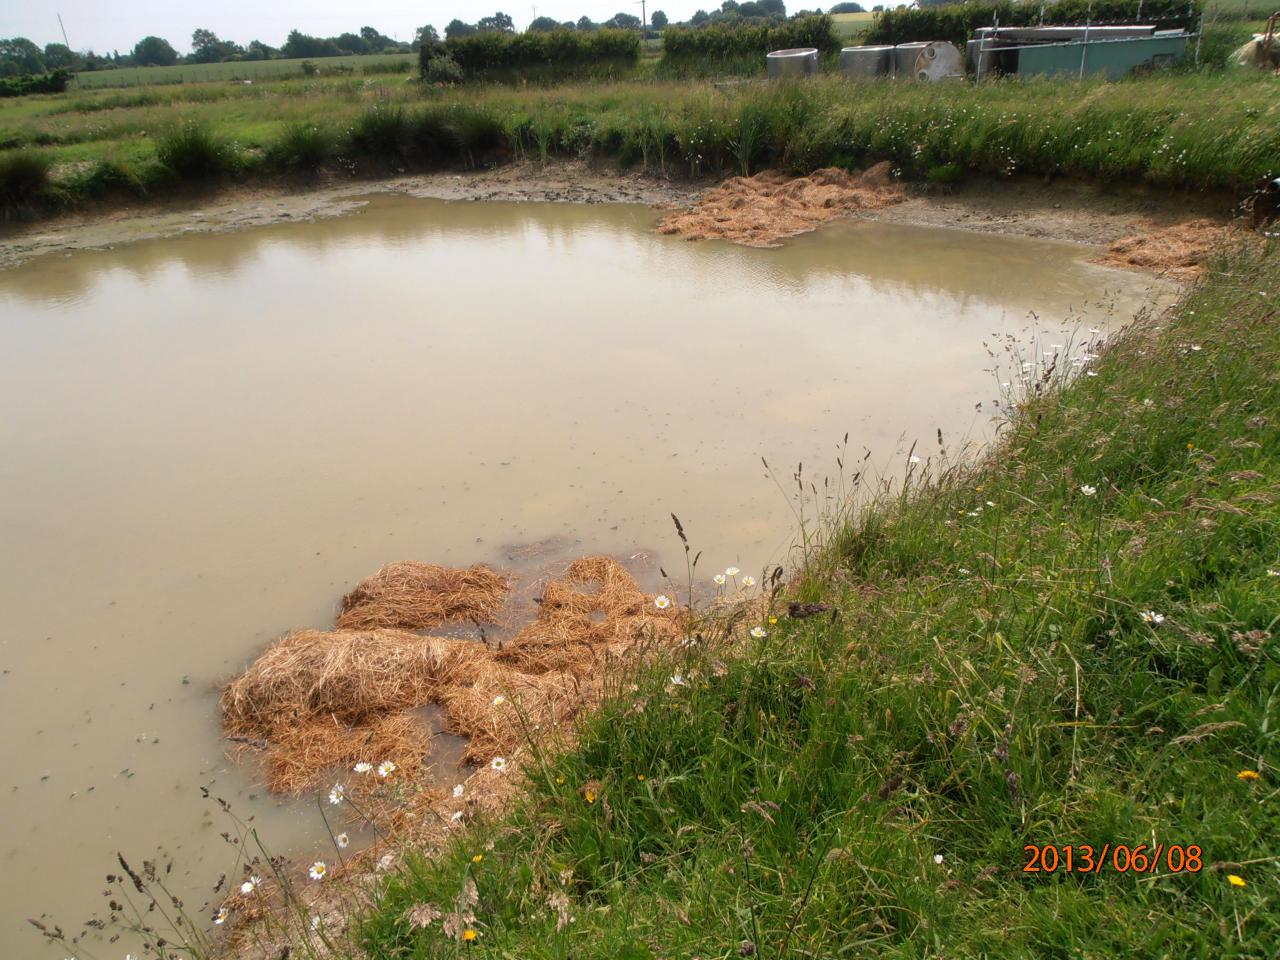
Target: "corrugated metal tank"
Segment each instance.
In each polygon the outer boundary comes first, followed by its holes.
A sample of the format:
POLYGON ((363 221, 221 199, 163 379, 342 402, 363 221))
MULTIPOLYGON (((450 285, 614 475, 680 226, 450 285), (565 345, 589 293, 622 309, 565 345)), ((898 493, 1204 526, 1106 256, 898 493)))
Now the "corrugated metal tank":
POLYGON ((846 47, 841 50, 840 61, 842 71, 847 77, 884 77, 891 76, 893 72, 892 46, 888 45, 872 46, 846 47))
POLYGON ((916 58, 923 49, 928 46, 928 42, 913 42, 895 45, 893 52, 893 57, 896 75, 900 77, 913 78, 916 58))
POLYGON ((772 78, 795 77, 818 73, 818 52, 816 48, 793 48, 769 52, 766 56, 766 61, 768 76, 772 78))

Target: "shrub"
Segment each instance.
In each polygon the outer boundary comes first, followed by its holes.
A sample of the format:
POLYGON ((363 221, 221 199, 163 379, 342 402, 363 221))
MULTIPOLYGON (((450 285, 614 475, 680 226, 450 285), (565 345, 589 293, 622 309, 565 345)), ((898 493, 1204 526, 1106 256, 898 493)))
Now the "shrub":
POLYGON ((1162 28, 1194 27, 1199 21, 1203 0, 1141 0, 1060 0, 1044 5, 1015 3, 1003 0, 996 3, 968 3, 916 8, 901 7, 879 13, 865 37, 866 44, 893 44, 917 41, 943 40, 960 43, 970 39, 974 28, 992 26, 997 17, 1001 26, 1023 26, 1043 24, 1082 24, 1089 22, 1095 25, 1137 22, 1140 9, 1142 23, 1156 23, 1162 28))
POLYGON ((281 170, 296 172, 311 172, 317 170, 333 158, 336 150, 336 140, 330 128, 308 123, 297 122, 287 124, 281 136, 268 150, 268 158, 271 164, 281 170))
POLYGON ((156 146, 156 158, 164 169, 181 179, 216 179, 232 173, 237 165, 237 158, 233 148, 228 142, 198 123, 183 123, 162 136, 156 146))
POLYGON ((403 159, 408 140, 409 126, 407 115, 401 106, 374 105, 357 117, 348 134, 348 147, 353 154, 391 162, 403 159))
POLYGON ((422 79, 429 83, 456 84, 462 82, 464 74, 461 66, 452 56, 445 52, 428 60, 422 71, 422 79))
MULTIPOLYGON (((518 34, 508 34, 491 31, 467 36, 450 38, 447 43, 448 51, 468 76, 483 74, 487 71, 539 66, 570 68, 602 63, 635 62, 639 56, 641 41, 638 32, 606 29, 589 33, 581 33, 564 30, 518 34)), ((427 55, 430 49, 424 46, 422 54, 427 55)), ((424 71, 428 60, 422 60, 424 71)))
POLYGON ((760 57, 772 50, 802 47, 814 47, 824 52, 838 50, 841 44, 834 31, 834 21, 828 16, 806 16, 774 26, 761 24, 721 25, 700 28, 682 27, 669 27, 663 32, 664 60, 679 61, 699 60, 709 62, 721 62, 740 57, 760 57))
POLYGON ((28 150, 20 150, 0 154, 0 204, 7 219, 11 213, 33 205, 38 201, 48 186, 48 177, 51 161, 47 155, 28 150))
POLYGON ((72 76, 68 70, 59 68, 50 73, 0 78, 0 98, 21 96, 38 93, 59 93, 65 90, 72 76))

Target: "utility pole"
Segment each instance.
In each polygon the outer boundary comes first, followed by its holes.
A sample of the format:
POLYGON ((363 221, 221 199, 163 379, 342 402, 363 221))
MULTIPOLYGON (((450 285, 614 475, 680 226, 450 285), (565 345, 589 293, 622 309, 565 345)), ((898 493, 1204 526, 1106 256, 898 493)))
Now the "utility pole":
POLYGON ((70 51, 70 46, 60 13, 58 13, 57 18, 59 22, 60 29, 64 38, 64 43, 70 51))

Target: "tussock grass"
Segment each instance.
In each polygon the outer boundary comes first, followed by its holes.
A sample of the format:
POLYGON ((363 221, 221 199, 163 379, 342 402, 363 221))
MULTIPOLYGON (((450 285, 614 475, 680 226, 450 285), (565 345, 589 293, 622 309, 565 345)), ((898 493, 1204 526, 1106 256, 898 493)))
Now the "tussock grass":
POLYGON ((0 208, 7 218, 36 203, 48 185, 51 159, 45 154, 29 150, 14 150, 0 155, 0 208))
POLYGON ((1280 378, 1280 256, 1271 252, 1220 264, 1172 315, 1146 319, 1105 350, 1093 376, 1061 377, 1052 358, 1029 365, 1027 393, 991 454, 974 465, 909 464, 905 490, 872 494, 862 508, 836 516, 791 592, 707 627, 678 657, 616 680, 601 711, 581 728, 576 749, 532 767, 525 797, 507 820, 479 824, 437 858, 418 857, 385 881, 360 934, 369 957, 449 956, 455 945, 421 904, 447 908, 474 883, 468 909, 476 956, 1268 957, 1280 938, 1280 813, 1280 648, 1280 378), (1024 844, 1199 846, 1202 871, 1135 873, 1024 873, 1024 844))
POLYGON ((224 138, 196 122, 187 122, 174 127, 162 136, 156 146, 156 160, 162 169, 182 180, 197 181, 219 180, 235 171, 240 159, 232 145, 224 138))

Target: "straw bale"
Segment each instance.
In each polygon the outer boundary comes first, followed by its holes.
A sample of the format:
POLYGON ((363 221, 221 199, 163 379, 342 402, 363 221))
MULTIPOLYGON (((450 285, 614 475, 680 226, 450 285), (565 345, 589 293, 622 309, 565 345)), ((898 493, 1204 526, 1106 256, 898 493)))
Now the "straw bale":
POLYGON ((344 597, 336 625, 339 629, 429 629, 451 621, 466 620, 493 622, 507 595, 508 579, 483 564, 467 568, 453 568, 413 561, 403 561, 386 565, 372 576, 362 581, 344 597))

